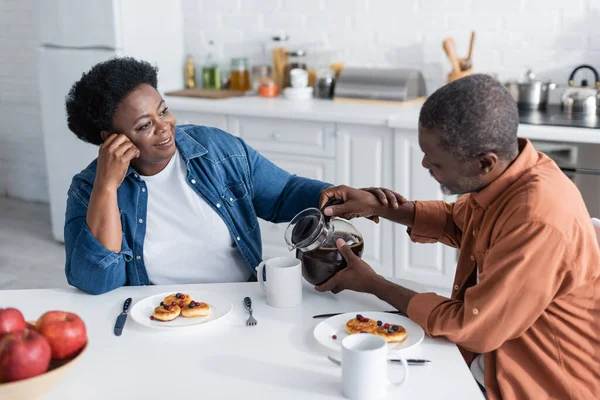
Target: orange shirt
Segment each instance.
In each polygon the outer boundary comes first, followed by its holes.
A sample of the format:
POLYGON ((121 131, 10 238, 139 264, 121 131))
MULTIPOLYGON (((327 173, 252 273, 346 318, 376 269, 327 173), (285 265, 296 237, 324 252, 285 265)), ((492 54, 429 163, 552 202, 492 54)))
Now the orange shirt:
POLYGON ((600 399, 600 251, 590 217, 579 191, 551 159, 535 150, 529 140, 519 139, 520 155, 503 174, 480 192, 464 195, 453 205, 438 201, 415 202, 415 222, 409 233, 413 241, 423 243, 441 242, 459 249, 459 257, 451 299, 431 293, 418 294, 409 302, 408 315, 423 327, 428 335, 445 337, 458 345, 469 364, 477 353, 484 354, 485 386, 489 399, 600 399))

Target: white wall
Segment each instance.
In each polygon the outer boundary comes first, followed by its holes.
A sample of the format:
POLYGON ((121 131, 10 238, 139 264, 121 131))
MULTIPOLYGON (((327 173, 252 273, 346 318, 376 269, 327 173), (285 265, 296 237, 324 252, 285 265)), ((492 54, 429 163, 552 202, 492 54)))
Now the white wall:
POLYGON ((434 89, 443 83, 449 66, 441 47, 442 40, 447 36, 455 37, 460 55, 466 55, 470 31, 475 30, 478 36, 474 53, 474 64, 476 72, 497 73, 501 80, 523 76, 525 66, 530 66, 540 74, 565 84, 572 69, 581 63, 591 63, 600 69, 600 0, 330 0, 184 0, 186 49, 201 63, 207 40, 215 40, 225 63, 233 56, 248 56, 256 59, 260 54, 260 44, 280 29, 285 29, 297 42, 321 42, 328 48, 341 51, 340 59, 352 64, 383 66, 407 66, 419 68, 425 73, 430 89, 434 89))
MULTIPOLYGON (((338 58, 350 64, 382 66, 409 66, 422 69, 426 76, 430 91, 443 83, 449 67, 441 48, 442 39, 450 34, 456 38, 460 53, 465 53, 470 31, 475 29, 478 35, 474 57, 476 72, 496 72, 501 79, 520 77, 527 65, 544 75, 563 84, 574 66, 585 62, 600 67, 600 0, 326 0, 184 0, 186 49, 201 63, 209 39, 215 40, 222 60, 227 64, 230 57, 244 55, 256 60, 261 56, 261 44, 274 33, 285 29, 296 43, 317 42, 339 54, 338 58)), ((0 193, 27 199, 47 201, 47 186, 38 97, 36 7, 38 0, 0 0, 0 193)))
POLYGON ((46 170, 41 125, 38 82, 36 0, 0 0, 0 194, 24 199, 48 201, 46 170))

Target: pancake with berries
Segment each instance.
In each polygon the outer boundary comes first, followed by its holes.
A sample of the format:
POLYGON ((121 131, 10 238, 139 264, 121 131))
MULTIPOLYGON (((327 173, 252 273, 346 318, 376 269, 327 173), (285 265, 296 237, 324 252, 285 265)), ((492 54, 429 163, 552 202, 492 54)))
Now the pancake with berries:
POLYGON ((182 317, 198 317, 205 316, 209 315, 210 311, 210 307, 207 303, 191 301, 188 305, 182 308, 181 313, 182 317))
POLYGON ((407 337, 407 333, 405 329, 400 325, 396 325, 384 324, 385 325, 378 326, 373 333, 378 336, 383 338, 389 343, 398 343, 404 341, 407 337))
POLYGON ((366 318, 359 314, 356 318, 350 319, 346 324, 346 332, 350 334, 363 333, 373 333, 377 327, 377 322, 372 319, 366 318))
POLYGON ((163 301, 163 303, 168 305, 177 304, 180 308, 184 308, 185 307, 192 301, 193 301, 191 297, 187 294, 181 293, 177 293, 167 296, 163 301))
POLYGON ((154 319, 165 322, 171 321, 178 317, 181 313, 181 308, 176 304, 167 305, 163 302, 160 306, 156 307, 153 314, 154 319))

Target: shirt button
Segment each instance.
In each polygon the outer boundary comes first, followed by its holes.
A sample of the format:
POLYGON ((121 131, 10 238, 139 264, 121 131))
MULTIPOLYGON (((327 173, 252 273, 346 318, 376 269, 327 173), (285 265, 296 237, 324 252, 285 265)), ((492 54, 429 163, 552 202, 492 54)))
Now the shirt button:
POLYGON ((136 255, 136 259, 139 260, 141 259, 141 256, 138 255, 137 257, 136 255))
POLYGON ((191 182, 192 184, 196 184, 196 180, 194 179, 192 179, 191 182))
POLYGON ((475 307, 472 311, 474 315, 478 315, 479 314, 479 310, 476 308, 475 307))
POLYGON ((222 207, 221 206, 220 203, 217 203, 216 206, 218 208, 222 207))
POLYGON ((140 177, 136 174, 134 174, 134 176, 136 179, 140 177))
POLYGON ((242 240, 241 239, 239 236, 235 239, 238 241, 242 240))
POLYGON ((470 257, 471 261, 475 261, 475 258, 472 254, 470 257))
POLYGON ((146 192, 146 189, 144 188, 142 188, 142 192, 146 192))
POLYGON ((229 201, 232 202, 233 202, 233 198, 229 198, 229 201))
POLYGON ((138 221, 139 223, 143 223, 143 219, 139 219, 138 221))
POLYGON ((457 285, 455 285, 454 288, 455 291, 458 291, 459 290, 459 286, 457 285))

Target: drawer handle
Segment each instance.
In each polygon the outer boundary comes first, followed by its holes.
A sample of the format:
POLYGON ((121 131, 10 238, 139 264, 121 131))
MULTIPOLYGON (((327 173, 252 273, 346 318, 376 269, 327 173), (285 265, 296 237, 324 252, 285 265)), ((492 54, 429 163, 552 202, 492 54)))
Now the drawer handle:
POLYGON ((278 133, 273 133, 272 136, 273 139, 277 140, 281 139, 281 135, 278 133))

